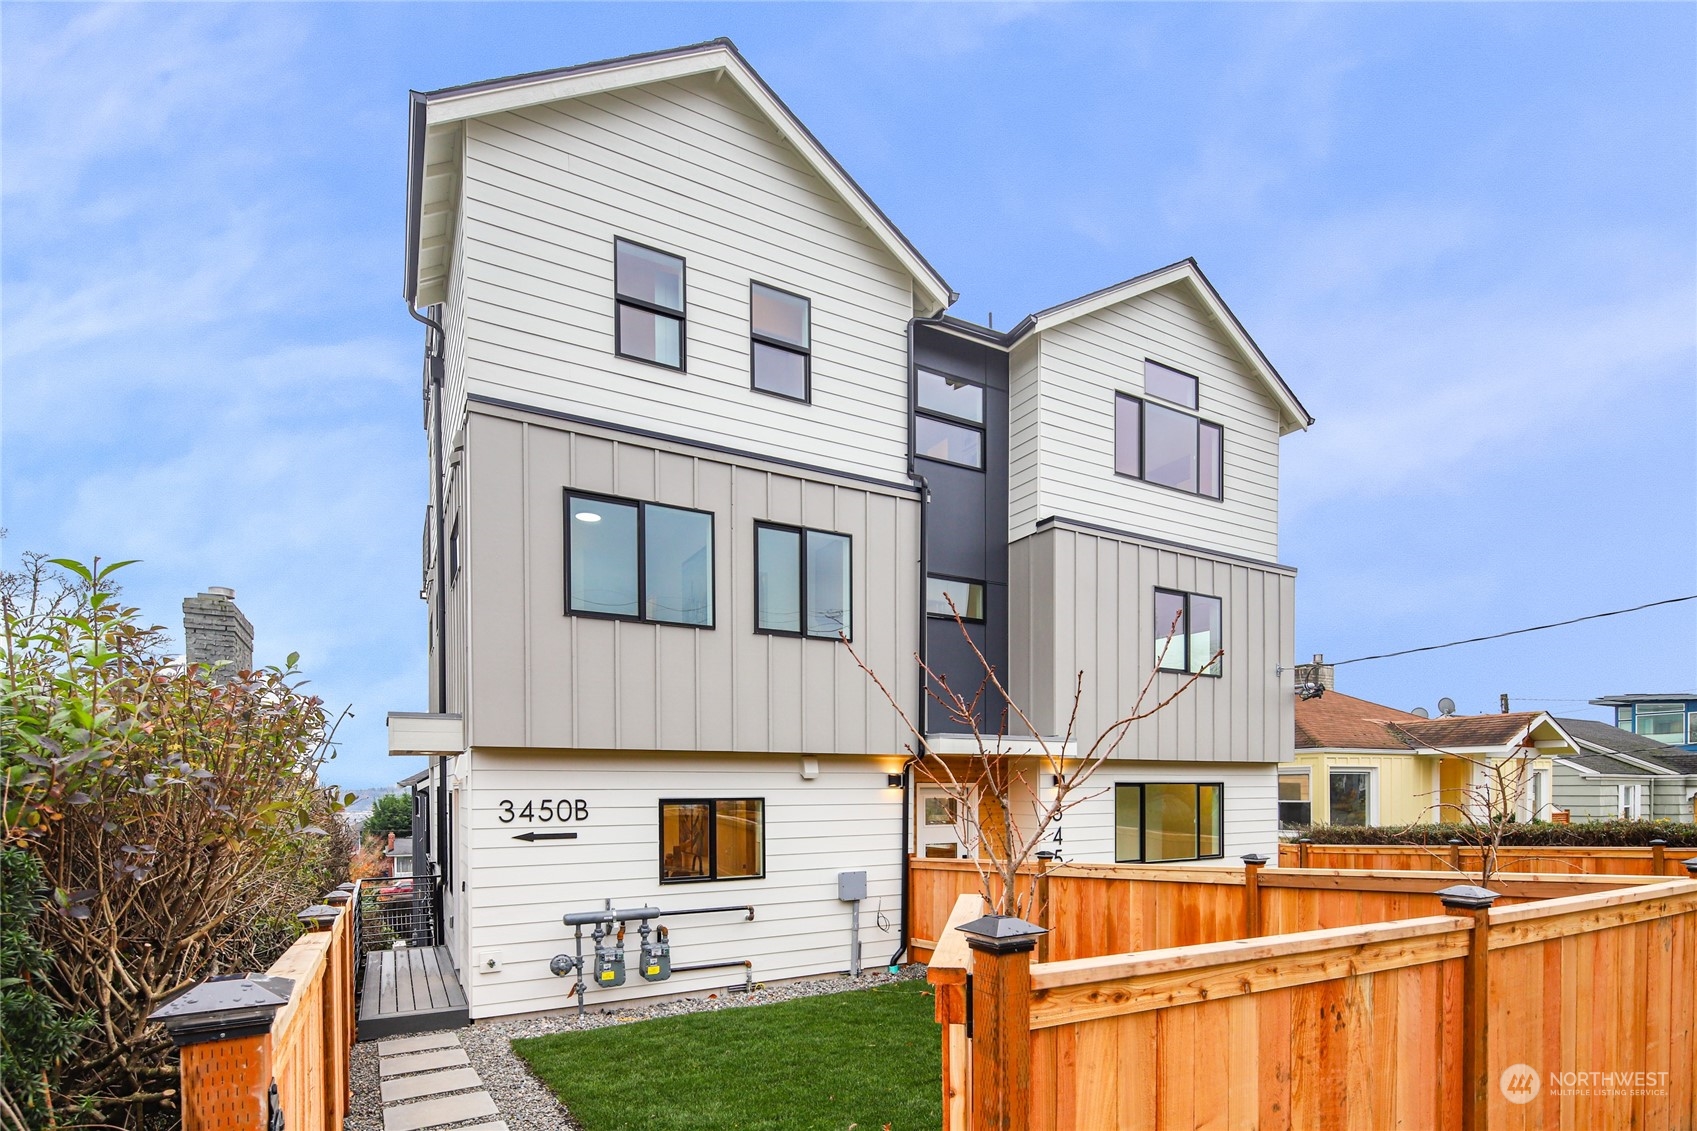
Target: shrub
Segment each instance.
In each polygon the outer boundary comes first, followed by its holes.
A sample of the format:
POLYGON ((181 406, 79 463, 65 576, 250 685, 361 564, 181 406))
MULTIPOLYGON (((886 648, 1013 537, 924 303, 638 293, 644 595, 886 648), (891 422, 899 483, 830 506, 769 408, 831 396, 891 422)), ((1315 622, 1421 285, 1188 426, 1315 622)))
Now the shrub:
MULTIPOLYGON (((1543 822, 1509 822, 1502 826, 1500 844, 1505 847, 1532 846, 1612 847, 1617 846, 1647 846, 1652 839, 1663 839, 1670 849, 1697 849, 1697 824, 1664 820, 1610 820, 1563 824, 1543 822)), ((1348 845, 1446 845, 1454 837, 1472 845, 1477 839, 1477 828, 1460 823, 1400 825, 1396 826, 1311 826, 1301 833, 1315 844, 1348 845)))
POLYGON ((362 831, 366 837, 386 837, 390 832, 400 836, 410 836, 412 829, 412 807, 411 798, 405 794, 393 793, 376 798, 371 813, 363 824, 362 831))
POLYGON ((51 956, 39 945, 29 929, 41 910, 38 889, 43 881, 39 863, 25 851, 0 847, 0 1112, 7 1127, 47 1128, 52 1122, 53 1097, 49 1084, 58 1074, 59 1063, 75 1048, 80 1033, 92 1023, 91 1015, 67 1016, 41 988, 53 965, 51 956))

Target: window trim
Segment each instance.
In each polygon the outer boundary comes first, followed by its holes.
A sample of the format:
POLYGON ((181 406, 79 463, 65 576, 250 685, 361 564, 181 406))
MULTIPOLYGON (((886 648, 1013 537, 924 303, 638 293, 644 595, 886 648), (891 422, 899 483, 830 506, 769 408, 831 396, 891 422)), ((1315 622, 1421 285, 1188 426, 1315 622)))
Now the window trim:
POLYGON ((564 531, 563 540, 564 615, 696 630, 713 630, 717 628, 717 513, 702 509, 621 497, 564 487, 562 498, 564 531), (637 530, 636 577, 638 613, 633 615, 577 610, 572 607, 571 582, 571 544, 572 516, 571 500, 575 498, 635 507, 637 511, 637 530), (645 613, 647 592, 646 527, 647 508, 651 506, 703 515, 709 518, 710 620, 703 624, 649 618, 645 613))
POLYGON ((919 374, 921 370, 949 380, 959 381, 978 387, 981 393, 981 404, 987 406, 989 388, 984 382, 957 374, 947 373, 935 368, 914 364, 912 398, 915 416, 927 417, 935 421, 978 432, 979 438, 980 462, 976 465, 924 454, 918 451, 916 426, 914 433, 914 457, 982 473, 986 471, 989 453, 986 422, 972 420, 922 406, 919 399, 919 374))
POLYGON ((811 298, 762 281, 751 278, 749 284, 749 377, 751 390, 765 395, 777 397, 793 403, 811 404, 811 366, 813 335, 811 320, 811 298), (802 348, 792 343, 763 334, 755 329, 753 314, 754 293, 756 286, 806 303, 808 347, 802 348), (774 390, 760 387, 756 382, 754 343, 802 356, 804 364, 804 389, 801 398, 774 390))
MULTIPOLYGON (((929 611, 929 582, 933 579, 977 586, 982 590, 981 595, 987 611, 988 597, 988 584, 984 580, 944 574, 927 572, 926 576, 927 586, 927 618, 953 623, 954 617, 947 613, 929 611)), ((984 616, 975 617, 962 612, 959 620, 969 624, 982 624, 986 622, 984 616)))
POLYGON ((853 536, 842 532, 756 519, 754 526, 753 612, 755 634, 839 643, 853 641, 854 603, 854 557, 853 536), (824 636, 811 633, 806 630, 808 609, 807 598, 807 536, 809 532, 847 539, 849 544, 847 580, 851 603, 848 630, 843 636, 834 635, 824 636), (798 559, 799 622, 802 627, 796 631, 763 627, 760 622, 759 588, 760 570, 759 532, 763 528, 798 534, 798 559))
POLYGON ((1379 784, 1378 767, 1369 766, 1327 765, 1327 825, 1336 825, 1332 808, 1331 781, 1334 774, 1363 774, 1367 779, 1365 824, 1361 827, 1377 827, 1379 818, 1379 784))
MULTIPOLYGON (((1306 804, 1309 808, 1309 819, 1306 823, 1294 825, 1292 827, 1305 827, 1313 825, 1313 766, 1299 766, 1288 768, 1281 768, 1276 771, 1276 778, 1290 777, 1294 779, 1299 776, 1307 783, 1309 798, 1306 802, 1298 801, 1287 802, 1277 796, 1277 784, 1283 784, 1276 781, 1275 803, 1277 808, 1287 804, 1306 804)), ((1289 831, 1284 829, 1285 822, 1280 815, 1278 821, 1281 831, 1289 831)))
POLYGON ((1224 502, 1226 430, 1222 424, 1204 417, 1196 410, 1189 410, 1173 402, 1145 395, 1141 396, 1115 390, 1113 473, 1118 478, 1142 483, 1189 497, 1216 502, 1224 502), (1179 415, 1187 416, 1197 421, 1197 476, 1199 485, 1202 477, 1202 428, 1211 427, 1218 430, 1220 457, 1217 469, 1219 495, 1204 494, 1200 491, 1190 491, 1146 478, 1148 405, 1151 400, 1156 406, 1179 415), (1134 475, 1118 470, 1118 439, 1117 403, 1119 398, 1138 403, 1138 473, 1134 475))
POLYGON ((687 257, 622 236, 615 235, 614 240, 614 310, 615 356, 665 369, 672 372, 687 372, 687 257), (678 260, 680 264, 680 307, 675 310, 642 299, 622 296, 618 278, 618 246, 621 242, 641 249, 678 260), (627 305, 656 314, 677 319, 679 326, 679 363, 674 366, 659 360, 625 352, 622 341, 622 321, 618 308, 623 305, 627 305))
POLYGON ((1223 678, 1223 656, 1212 667, 1219 667, 1217 671, 1192 672, 1189 657, 1190 642, 1191 606, 1190 599, 1194 596, 1204 597, 1219 602, 1221 642, 1222 650, 1225 627, 1224 597, 1218 595, 1177 590, 1154 585, 1151 604, 1154 637, 1151 643, 1158 641, 1164 627, 1153 614, 1153 605, 1161 594, 1182 597, 1183 605, 1182 639, 1184 655, 1182 659, 1183 666, 1178 668, 1157 665, 1157 672, 1187 676, 1196 675, 1208 678, 1223 678))
POLYGON ((448 539, 449 555, 449 582, 450 588, 457 588, 457 580, 460 573, 461 563, 460 530, 460 516, 456 513, 451 526, 451 532, 448 539))
POLYGON ((1123 787, 1136 787, 1139 791, 1139 856, 1134 861, 1118 857, 1117 819, 1115 823, 1115 863, 1146 863, 1146 847, 1147 823, 1145 787, 1150 785, 1173 786, 1189 785, 1197 790, 1196 807, 1198 818, 1196 833, 1196 844, 1199 854, 1202 829, 1200 823, 1200 788, 1207 787, 1217 788, 1219 800, 1218 812, 1219 822, 1218 833, 1219 853, 1151 862, 1155 865, 1180 864, 1202 860, 1223 859, 1226 852, 1225 819, 1225 783, 1221 781, 1176 781, 1138 780, 1136 781, 1114 781, 1114 809, 1117 814, 1118 791, 1123 787))
POLYGON ((658 882, 665 885, 719 882, 743 882, 767 879, 767 846, 766 797, 762 796, 706 797, 661 797, 657 803, 657 870, 658 882), (709 841, 708 845, 709 875, 700 877, 666 877, 664 873, 664 822, 666 805, 707 804, 713 817, 709 824, 709 841), (760 806, 760 851, 759 874, 751 876, 719 877, 718 872, 717 845, 718 823, 718 802, 758 802, 760 806))

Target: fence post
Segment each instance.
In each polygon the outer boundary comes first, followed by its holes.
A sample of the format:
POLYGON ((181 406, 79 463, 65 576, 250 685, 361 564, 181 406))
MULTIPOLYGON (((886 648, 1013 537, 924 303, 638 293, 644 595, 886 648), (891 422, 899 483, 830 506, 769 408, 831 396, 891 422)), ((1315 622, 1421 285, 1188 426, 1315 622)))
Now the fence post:
POLYGON ((1046 962, 1050 960, 1050 948, 1053 920, 1050 901, 1050 882, 1049 871, 1053 861, 1053 853, 1040 851, 1037 855, 1037 872, 1034 882, 1034 914, 1038 923, 1044 930, 1037 943, 1037 962, 1046 962))
POLYGON ((1488 1023, 1490 1011, 1489 986, 1489 912, 1499 894, 1481 887, 1460 884, 1437 892, 1445 909, 1453 913, 1464 913, 1474 920, 1464 977, 1462 1022, 1463 1038, 1462 1063, 1462 1126, 1465 1131, 1485 1131, 1487 1125, 1489 1088, 1489 1056, 1488 1023))
POLYGON ((971 1041, 971 1102, 970 1125, 972 1131, 1028 1131, 1032 1124, 1030 1002, 1030 956, 1044 928, 1012 916, 989 915, 960 926, 974 955, 969 994, 968 1034, 971 1041))
MULTIPOLYGON (((337 1051, 342 1115, 352 1106, 350 1051, 354 1042, 353 993, 354 989, 351 965, 351 922, 343 915, 338 925, 339 935, 331 946, 332 972, 336 989, 336 1011, 339 1041, 337 1051)), ((351 900, 351 893, 339 888, 324 896, 324 903, 345 912, 351 900)))
POLYGON ((1448 842, 1450 849, 1450 861, 1452 869, 1460 872, 1462 868, 1462 860, 1461 849, 1464 843, 1460 838, 1451 838, 1448 842))
POLYGON ((1689 858, 1682 862, 1690 878, 1697 880, 1697 858, 1689 858))
POLYGON ((1261 854, 1248 854, 1241 857, 1245 867, 1245 938, 1258 937, 1261 933, 1259 873, 1269 858, 1261 854))
POLYGON ((1297 844, 1298 856, 1298 868, 1308 868, 1310 865, 1309 847, 1312 841, 1307 837, 1298 838, 1297 844))
POLYGON ((325 1128, 339 1127, 343 1109, 343 1095, 347 1087, 346 1077, 349 1071, 347 1047, 341 1043, 342 1015, 340 961, 334 929, 341 913, 337 907, 322 902, 307 908, 296 915, 310 933, 331 933, 331 941, 325 952, 323 976, 320 989, 320 1012, 324 1121, 325 1128))
POLYGON ((1665 851, 1667 843, 1664 839, 1657 838, 1649 841, 1652 852, 1652 874, 1658 876, 1665 876, 1665 851))
POLYGON ((209 977, 151 1014, 149 1019, 161 1022, 179 1051, 182 1123, 183 1131, 262 1131, 269 1126, 273 1072, 272 1023, 278 1010, 288 1003, 293 991, 292 979, 263 975, 209 977))

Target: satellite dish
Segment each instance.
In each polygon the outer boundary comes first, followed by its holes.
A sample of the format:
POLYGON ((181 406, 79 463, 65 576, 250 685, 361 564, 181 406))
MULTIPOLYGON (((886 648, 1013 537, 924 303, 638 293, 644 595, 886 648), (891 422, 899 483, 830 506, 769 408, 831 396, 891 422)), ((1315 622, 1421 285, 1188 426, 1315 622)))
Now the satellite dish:
POLYGON ((1414 707, 1411 712, 1414 715, 1423 719, 1429 718, 1430 716, 1429 712, 1423 707, 1414 707))
POLYGON ((1438 709, 1441 715, 1445 716, 1452 715, 1456 712, 1456 703, 1451 699, 1446 697, 1440 699, 1438 703, 1438 709))

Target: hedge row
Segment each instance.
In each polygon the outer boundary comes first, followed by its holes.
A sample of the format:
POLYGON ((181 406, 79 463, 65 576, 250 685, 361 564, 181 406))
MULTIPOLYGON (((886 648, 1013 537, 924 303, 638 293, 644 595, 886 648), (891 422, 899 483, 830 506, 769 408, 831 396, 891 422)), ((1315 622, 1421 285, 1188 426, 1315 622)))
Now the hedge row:
MULTIPOLYGON (((1518 822, 1505 825, 1500 843, 1505 846, 1551 846, 1618 847, 1647 846, 1652 839, 1664 839, 1669 849, 1697 849, 1697 824, 1664 820, 1608 820, 1566 824, 1542 822, 1518 822)), ((1416 824, 1401 826, 1311 826, 1300 834, 1316 844, 1347 845, 1443 845, 1455 837, 1468 844, 1479 844, 1482 830, 1465 824, 1416 824)))

